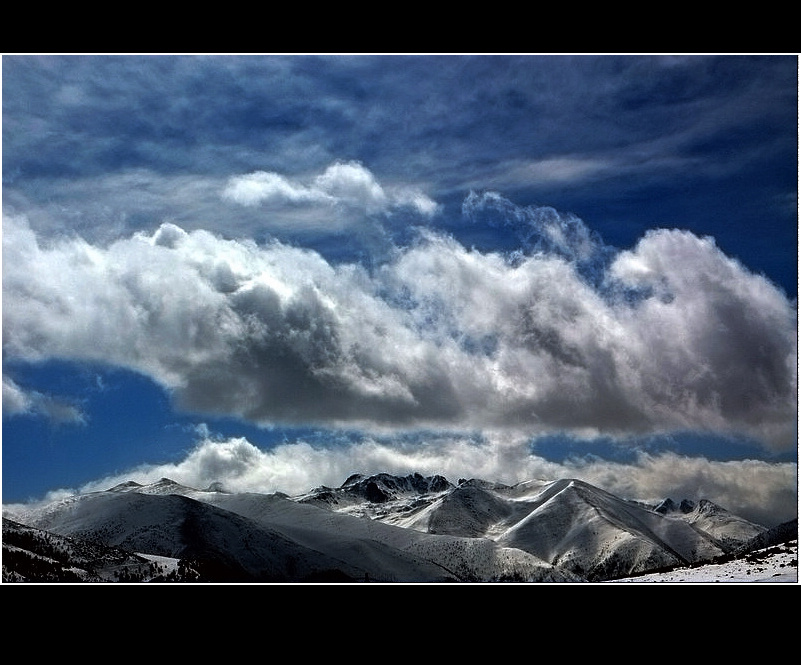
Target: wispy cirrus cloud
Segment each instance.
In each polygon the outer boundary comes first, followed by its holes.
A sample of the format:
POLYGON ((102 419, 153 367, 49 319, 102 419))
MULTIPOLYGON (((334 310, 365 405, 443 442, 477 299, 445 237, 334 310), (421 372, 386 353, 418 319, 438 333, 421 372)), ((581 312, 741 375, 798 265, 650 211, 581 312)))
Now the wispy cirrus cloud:
POLYGON ((2 383, 2 404, 4 417, 32 416, 37 417, 42 417, 56 424, 86 424, 87 418, 85 413, 76 405, 67 399, 33 390, 24 389, 8 376, 4 375, 2 383))

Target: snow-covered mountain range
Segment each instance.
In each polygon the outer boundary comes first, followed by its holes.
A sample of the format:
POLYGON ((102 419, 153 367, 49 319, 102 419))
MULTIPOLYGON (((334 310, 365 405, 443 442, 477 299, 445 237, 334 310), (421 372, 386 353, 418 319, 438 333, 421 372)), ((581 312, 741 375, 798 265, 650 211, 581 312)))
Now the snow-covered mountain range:
POLYGON ((76 495, 37 507, 5 506, 3 517, 3 582, 27 581, 370 582, 403 583, 478 582, 601 582, 716 561, 797 537, 797 520, 780 532, 745 520, 708 501, 690 502, 667 499, 655 505, 620 498, 578 479, 535 480, 509 485, 474 479, 452 483, 441 476, 379 474, 370 476, 354 474, 339 487, 318 487, 302 495, 230 493, 216 484, 202 490, 183 486, 166 478, 149 486, 128 482, 100 492, 76 495))

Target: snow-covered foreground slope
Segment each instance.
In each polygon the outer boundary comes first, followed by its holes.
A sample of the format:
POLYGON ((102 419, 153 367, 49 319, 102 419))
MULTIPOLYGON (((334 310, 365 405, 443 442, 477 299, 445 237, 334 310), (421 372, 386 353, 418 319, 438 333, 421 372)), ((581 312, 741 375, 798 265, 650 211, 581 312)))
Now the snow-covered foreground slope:
MULTIPOLYGON (((338 488, 320 487, 293 498, 284 494, 228 493, 215 486, 200 491, 165 479, 147 486, 127 482, 105 491, 70 497, 44 506, 4 506, 4 518, 80 543, 89 541, 116 548, 153 563, 170 564, 173 574, 181 563, 181 580, 267 582, 392 582, 415 583, 462 582, 593 582, 633 576, 656 570, 684 568, 728 554, 755 538, 769 536, 765 527, 747 522, 709 502, 648 505, 622 499, 579 480, 531 481, 510 486, 478 480, 461 480, 455 485, 440 476, 424 478, 418 474, 402 477, 380 474, 368 477, 356 474, 338 488)), ((167 568, 144 569, 143 579, 164 580, 167 568)), ((4 562, 4 581, 14 581, 4 562)))
POLYGON ((155 577, 161 569, 146 558, 121 549, 92 542, 72 539, 23 525, 3 518, 3 582, 37 581, 68 582, 73 583, 119 581, 134 577, 138 579, 155 577))
POLYGON ((689 567, 682 567, 662 572, 611 580, 609 583, 735 583, 798 583, 798 541, 794 540, 784 544, 753 551, 749 555, 722 562, 689 567))

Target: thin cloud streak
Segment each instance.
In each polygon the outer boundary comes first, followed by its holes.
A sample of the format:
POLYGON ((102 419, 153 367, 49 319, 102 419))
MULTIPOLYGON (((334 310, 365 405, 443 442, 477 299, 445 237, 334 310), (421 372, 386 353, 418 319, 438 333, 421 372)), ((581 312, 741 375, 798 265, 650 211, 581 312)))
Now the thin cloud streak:
POLYGON ((25 389, 19 385, 8 376, 3 376, 2 387, 2 410, 5 417, 31 416, 36 417, 43 417, 54 424, 63 424, 82 425, 87 423, 87 416, 79 407, 65 399, 38 391, 25 389))

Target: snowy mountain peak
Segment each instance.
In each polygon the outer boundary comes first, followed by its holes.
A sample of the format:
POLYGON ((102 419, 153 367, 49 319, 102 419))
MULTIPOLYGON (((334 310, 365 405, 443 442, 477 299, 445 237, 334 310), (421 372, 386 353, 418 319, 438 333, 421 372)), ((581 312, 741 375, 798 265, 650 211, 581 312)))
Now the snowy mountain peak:
POLYGON ((365 478, 364 474, 356 473, 348 477, 342 484, 340 488, 344 489, 345 488, 353 485, 363 480, 365 478))
POLYGON ((141 484, 134 481, 126 481, 115 486, 106 491, 113 492, 119 492, 136 491, 142 487, 141 484))
POLYGON ((108 492, 128 492, 142 494, 161 494, 165 495, 172 494, 179 494, 183 495, 199 491, 193 488, 185 486, 169 478, 163 477, 156 482, 144 485, 134 481, 129 481, 121 483, 109 489, 108 492))
POLYGON ((713 502, 705 499, 700 499, 695 509, 700 513, 707 514, 719 514, 723 512, 728 512, 723 508, 719 506, 713 502))
MULTIPOLYGON (((184 494, 199 491, 193 488, 185 486, 169 478, 163 477, 156 482, 144 485, 134 481, 128 481, 120 483, 107 490, 109 492, 132 492, 144 494, 184 494)), ((223 491, 220 483, 212 483, 206 491, 223 491)))
POLYGON ((181 494, 186 489, 191 489, 183 486, 169 478, 163 477, 158 481, 149 485, 141 487, 137 491, 144 494, 181 494))
MULTIPOLYGON (((696 504, 692 501, 688 499, 684 499, 678 504, 670 498, 666 498, 657 505, 654 509, 657 512, 663 514, 677 513, 688 514, 696 510, 696 504)), ((711 503, 703 499, 702 502, 711 503)))

